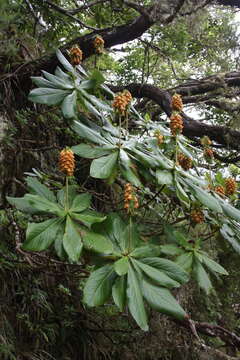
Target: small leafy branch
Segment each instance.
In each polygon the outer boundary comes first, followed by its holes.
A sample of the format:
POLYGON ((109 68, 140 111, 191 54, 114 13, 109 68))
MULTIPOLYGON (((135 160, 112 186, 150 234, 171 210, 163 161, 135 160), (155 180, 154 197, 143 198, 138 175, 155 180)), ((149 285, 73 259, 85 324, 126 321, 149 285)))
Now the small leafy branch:
POLYGON ((33 82, 39 87, 30 92, 29 99, 36 103, 61 106, 62 115, 67 123, 83 142, 61 152, 60 159, 60 169, 65 175, 65 184, 60 190, 52 191, 34 177, 28 177, 27 182, 30 192, 22 198, 8 197, 8 201, 19 210, 37 218, 39 222, 29 222, 22 248, 27 251, 55 251, 59 258, 72 263, 84 263, 84 255, 88 255, 90 264, 94 266, 84 288, 83 301, 89 306, 97 306, 105 304, 111 296, 121 312, 127 307, 138 325, 144 330, 148 330, 147 309, 145 305, 178 319, 189 319, 188 315, 171 293, 171 289, 178 288, 193 278, 208 295, 213 288, 208 272, 227 276, 227 271, 210 257, 204 248, 206 237, 206 230, 210 231, 210 238, 217 230, 240 254, 240 211, 235 207, 237 186, 233 178, 224 179, 219 172, 214 179, 211 173, 204 177, 199 175, 198 162, 203 159, 209 164, 215 161, 210 139, 203 139, 203 154, 181 135, 183 124, 181 113, 183 106, 181 98, 177 93, 172 99, 173 112, 170 118, 170 131, 167 123, 159 125, 141 116, 131 103, 132 99, 130 92, 124 92, 115 96, 104 83, 104 78, 100 72, 96 70, 89 75, 80 64, 82 55, 78 49, 73 49, 70 53, 72 65, 58 49, 57 56, 65 71, 58 67, 53 75, 43 71, 43 77, 32 77, 33 82), (90 176, 105 181, 109 186, 118 181, 121 185, 125 184, 124 201, 124 208, 116 207, 115 212, 100 214, 91 208, 91 196, 73 183, 75 160, 73 155, 92 160, 90 168, 90 176), (144 210, 157 219, 164 231, 156 240, 156 235, 144 237, 144 210), (128 131, 130 118, 140 128, 141 132, 128 131), (172 206, 173 220, 169 226, 169 210, 172 206), (181 223, 180 229, 176 229, 174 224, 181 223), (153 188, 156 193, 148 199, 153 188))

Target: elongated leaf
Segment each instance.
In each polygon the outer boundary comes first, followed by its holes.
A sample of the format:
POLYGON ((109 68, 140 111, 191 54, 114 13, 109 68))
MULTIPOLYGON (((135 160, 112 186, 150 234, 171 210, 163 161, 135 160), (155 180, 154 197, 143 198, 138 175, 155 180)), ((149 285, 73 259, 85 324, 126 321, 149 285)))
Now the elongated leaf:
POLYGON ((110 240, 100 234, 99 234, 92 232, 87 232, 83 237, 83 243, 85 248, 90 251, 99 252, 97 253, 111 254, 113 251, 113 246, 110 240))
POLYGON ((167 287, 169 288, 178 287, 180 286, 179 282, 176 281, 171 278, 162 271, 160 271, 157 269, 144 263, 143 262, 144 258, 140 261, 133 259, 132 258, 133 263, 138 267, 155 283, 161 286, 167 287))
POLYGON ((109 142, 104 139, 97 131, 93 130, 85 125, 75 120, 73 123, 72 128, 81 138, 85 139, 97 144, 102 145, 109 145, 109 142))
MULTIPOLYGON (((71 207, 74 200, 78 194, 77 192, 78 188, 78 186, 74 185, 69 185, 68 187, 67 194, 68 202, 67 200, 68 206, 69 207, 71 207)), ((66 187, 63 187, 62 189, 57 192, 57 198, 58 202, 61 206, 65 208, 66 206, 66 187)))
POLYGON ((90 169, 90 175, 95 178, 106 179, 110 177, 115 168, 117 164, 118 154, 119 154, 117 151, 113 153, 107 156, 106 156, 93 160, 90 169))
POLYGON ((142 285, 143 295, 145 299, 152 308, 158 311, 167 315, 173 316, 175 318, 182 320, 187 317, 186 313, 180 305, 172 295, 168 289, 154 285, 145 279, 143 279, 142 285))
POLYGON ((142 330, 147 331, 148 331, 147 316, 144 306, 142 294, 140 287, 139 281, 136 273, 133 267, 129 265, 128 276, 128 280, 127 296, 128 306, 131 314, 135 320, 142 330))
POLYGON ((81 212, 86 209, 89 208, 91 200, 91 194, 87 193, 83 193, 85 194, 79 194, 75 196, 72 202, 71 206, 70 211, 78 213, 79 212, 81 212))
POLYGON ((59 49, 57 49, 56 54, 57 57, 59 61, 64 67, 66 70, 73 73, 74 72, 74 68, 73 67, 65 57, 59 49))
POLYGON ((223 238, 227 240, 232 246, 237 253, 240 254, 240 242, 236 235, 235 234, 229 226, 230 225, 224 224, 220 230, 221 235, 222 233, 223 238))
POLYGON ((227 202, 222 202, 222 207, 223 211, 226 215, 239 222, 240 220, 240 210, 237 209, 229 204, 225 203, 227 202))
POLYGON ((36 103, 44 104, 49 105, 54 105, 58 104, 63 101, 63 100, 70 92, 70 90, 55 89, 49 88, 36 88, 31 91, 28 97, 28 99, 36 103))
POLYGON ((138 258, 152 257, 160 255, 161 251, 161 247, 156 245, 147 245, 136 248, 130 254, 131 257, 138 258))
POLYGON ((106 216, 104 216, 96 212, 89 210, 85 210, 81 213, 71 212, 71 216, 72 218, 80 221, 86 226, 90 228, 92 224, 96 223, 100 223, 104 221, 106 218, 106 216))
POLYGON ((113 269, 113 265, 108 264, 91 273, 90 277, 88 279, 84 288, 84 295, 83 300, 89 307, 103 305, 107 301, 111 294, 112 285, 116 276, 113 269))
POLYGON ((26 235, 26 240, 23 245, 22 247, 24 250, 31 251, 41 251, 45 250, 54 242, 58 232, 61 225, 62 220, 60 219, 52 219, 39 223, 29 223, 27 228, 26 235))
POLYGON ((172 172, 165 170, 156 170, 156 177, 158 184, 163 185, 172 185, 173 183, 173 176, 172 172))
POLYGON ((113 299, 115 303, 119 308, 121 312, 123 312, 126 305, 126 301, 127 283, 127 277, 125 276, 120 276, 122 277, 118 277, 115 281, 112 289, 112 293, 113 299))
POLYGON ((105 155, 107 155, 112 152, 113 149, 115 149, 115 146, 110 146, 112 147, 111 149, 107 149, 103 147, 96 147, 91 145, 85 144, 78 144, 80 145, 73 146, 71 149, 74 153, 81 157, 91 159, 93 159, 101 157, 105 155))
POLYGON ((216 272, 223 275, 228 275, 228 273, 221 265, 217 263, 213 260, 209 258, 209 257, 202 254, 202 258, 203 262, 211 271, 216 272))
POLYGON ((179 266, 175 263, 174 262, 167 259, 154 257, 149 257, 141 260, 143 263, 153 267, 163 272, 171 278, 182 284, 188 282, 189 278, 188 274, 179 266))
POLYGON ((66 118, 72 118, 76 116, 75 112, 77 96, 77 92, 74 90, 73 92, 65 97, 62 103, 61 108, 63 115, 66 118))
POLYGON ((212 288, 213 288, 210 280, 208 275, 203 267, 199 261, 196 258, 194 259, 193 274, 200 288, 202 289, 208 294, 211 292, 212 288))
POLYGON ((63 244, 63 240, 65 228, 65 221, 62 221, 60 225, 56 234, 56 236, 54 240, 54 247, 57 254, 60 259, 65 260, 67 259, 67 255, 64 249, 63 244))
POLYGON ((138 177, 133 164, 130 159, 127 153, 127 152, 122 149, 120 149, 119 154, 120 166, 120 170, 124 178, 135 186, 138 187, 142 187, 142 184, 138 177))
POLYGON ((127 256, 125 256, 118 260, 114 263, 114 269, 116 273, 120 276, 127 274, 129 266, 129 260, 127 256))
POLYGON ((194 192, 195 197, 204 205, 208 207, 210 209, 215 212, 221 213, 222 212, 222 208, 218 199, 217 199, 206 191, 194 185, 192 185, 192 188, 194 192))
POLYGON ((32 206, 36 209, 40 211, 53 214, 62 217, 60 216, 64 216, 64 210, 61 208, 55 203, 51 202, 45 198, 42 197, 38 195, 27 194, 26 193, 25 198, 29 203, 32 206))
POLYGON ((167 255, 174 256, 182 254, 184 250, 177 246, 172 244, 168 244, 170 245, 162 245, 160 248, 162 253, 167 255))
POLYGON ((177 196, 181 203, 182 202, 188 209, 190 205, 190 201, 188 196, 180 182, 178 180, 176 176, 175 178, 175 184, 176 194, 177 196))
POLYGON ((191 252, 187 252, 177 257, 175 263, 176 261, 176 264, 183 268, 185 271, 189 271, 191 269, 193 261, 193 253, 191 252))
POLYGON ((73 82, 73 79, 59 67, 57 66, 56 70, 55 71, 55 75, 59 77, 66 82, 70 84, 74 83, 73 82))
POLYGON ((66 223, 66 225, 63 240, 63 246, 68 256, 71 261, 76 262, 78 261, 82 250, 83 245, 82 240, 80 234, 77 230, 76 226, 72 220, 69 216, 67 216, 66 223))
POLYGON ((70 84, 64 80, 60 78, 59 77, 49 73, 43 70, 41 71, 46 79, 56 85, 54 86, 59 89, 72 89, 74 88, 73 84, 70 83, 70 84))
POLYGON ((32 82, 39 87, 44 88, 54 88, 55 90, 56 86, 56 85, 50 81, 45 79, 42 77, 31 77, 32 82))
POLYGON ((52 202, 56 202, 56 198, 53 192, 49 190, 49 188, 41 183, 35 178, 31 177, 27 177, 27 179, 26 179, 28 187, 32 190, 38 195, 45 198, 50 201, 52 202))
POLYGON ((111 112, 113 112, 113 108, 111 107, 107 104, 103 102, 99 99, 93 95, 91 95, 89 94, 88 98, 91 103, 96 106, 101 110, 111 112))
POLYGON ((14 206, 19 210, 25 213, 32 214, 37 214, 43 212, 39 210, 38 210, 30 204, 28 200, 25 199, 25 197, 22 198, 6 197, 7 201, 13 206, 14 206))

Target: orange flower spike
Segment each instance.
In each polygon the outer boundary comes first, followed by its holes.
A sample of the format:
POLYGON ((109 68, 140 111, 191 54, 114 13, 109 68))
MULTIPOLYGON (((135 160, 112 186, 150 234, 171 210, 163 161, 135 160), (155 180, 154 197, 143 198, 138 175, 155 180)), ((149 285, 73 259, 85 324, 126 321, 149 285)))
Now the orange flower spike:
POLYGON ((177 94, 174 94, 172 97, 172 106, 173 110, 175 110, 181 112, 183 109, 183 104, 182 100, 181 95, 177 94))
POLYGON ((203 223, 205 219, 202 210, 198 209, 195 209, 194 211, 193 209, 190 215, 191 219, 194 223, 199 224, 203 223))
POLYGON ((225 190, 223 186, 219 185, 220 186, 216 186, 214 189, 215 192, 221 196, 225 196, 225 190))
POLYGON ((76 45, 72 47, 69 52, 70 57, 70 61, 73 66, 79 65, 81 63, 83 56, 83 54, 80 48, 76 45))
POLYGON ((175 136, 178 134, 182 133, 183 127, 183 120, 181 115, 177 114, 172 114, 170 118, 170 127, 172 135, 175 136))
POLYGON ((61 172, 68 176, 73 176, 74 171, 75 167, 75 163, 74 154, 71 149, 64 149, 60 152, 59 159, 59 168, 61 172))
POLYGON ((226 191, 226 195, 232 195, 236 192, 237 188, 237 184, 234 178, 230 177, 225 180, 226 191))

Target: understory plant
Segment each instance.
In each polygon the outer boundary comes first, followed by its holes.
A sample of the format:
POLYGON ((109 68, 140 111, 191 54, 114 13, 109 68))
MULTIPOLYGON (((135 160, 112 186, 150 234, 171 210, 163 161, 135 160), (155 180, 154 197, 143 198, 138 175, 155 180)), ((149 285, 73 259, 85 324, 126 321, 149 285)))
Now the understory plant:
POLYGON ((27 177, 27 184, 30 191, 21 198, 8 197, 9 203, 30 216, 22 251, 48 251, 52 256, 57 255, 61 260, 71 263, 82 264, 90 273, 83 290, 83 301, 89 306, 100 306, 113 300, 121 313, 128 309, 141 329, 148 330, 148 313, 151 308, 180 320, 188 320, 189 316, 171 293, 172 289, 179 288, 193 278, 208 295, 213 289, 211 276, 228 275, 227 271, 212 258, 207 245, 208 239, 220 234, 239 254, 240 250, 240 212, 235 206, 237 199, 237 187, 234 178, 224 178, 220 171, 213 176, 211 165, 214 159, 210 138, 202 139, 202 148, 196 147, 182 135, 183 123, 181 115, 183 104, 179 95, 174 95, 171 101, 172 113, 170 118, 160 123, 138 113, 132 104, 132 95, 126 90, 116 95, 106 86, 104 77, 97 69, 88 74, 79 63, 80 53, 74 50, 74 66, 58 49, 57 56, 62 67, 57 67, 54 75, 43 71, 43 77, 33 77, 32 81, 37 87, 30 92, 29 99, 36 103, 61 107, 63 125, 71 128, 82 142, 61 151, 59 168, 65 174, 64 183, 60 188, 48 186, 35 177, 27 177), (78 178, 74 176, 75 160, 74 155, 78 158, 84 158, 91 162, 89 176, 103 182, 105 186, 117 193, 118 200, 111 211, 96 212, 91 201, 92 196, 78 182, 78 178), (199 171, 199 165, 203 160, 206 164, 205 171, 199 171), (152 225, 152 232, 147 232, 145 222, 152 225))

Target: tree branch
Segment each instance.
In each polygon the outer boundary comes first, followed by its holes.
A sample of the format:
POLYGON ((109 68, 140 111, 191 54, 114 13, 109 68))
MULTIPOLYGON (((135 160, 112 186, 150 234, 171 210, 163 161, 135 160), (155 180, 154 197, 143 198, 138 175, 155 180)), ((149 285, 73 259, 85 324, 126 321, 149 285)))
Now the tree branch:
MULTIPOLYGON (((193 119, 183 112, 182 111, 182 115, 184 124, 183 134, 191 139, 204 137, 202 136, 207 135, 211 138, 210 139, 220 144, 229 149, 240 150, 240 132, 225 126, 214 125, 210 125, 193 119)), ((134 97, 139 98, 146 98, 150 99, 160 106, 163 112, 167 113, 167 116, 171 116, 172 111, 171 104, 171 94, 167 90, 161 89, 155 86, 146 84, 130 84, 126 86, 117 87, 111 86, 112 91, 120 91, 124 89, 128 89, 134 97)), ((186 93, 188 88, 185 88, 186 93)))

